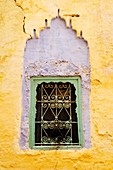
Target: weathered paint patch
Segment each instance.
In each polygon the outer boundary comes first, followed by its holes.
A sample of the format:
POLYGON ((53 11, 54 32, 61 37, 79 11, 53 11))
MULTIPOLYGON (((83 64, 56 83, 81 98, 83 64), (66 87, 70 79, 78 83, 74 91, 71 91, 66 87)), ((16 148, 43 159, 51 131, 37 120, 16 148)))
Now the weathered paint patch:
POLYGON ((104 0, 87 1, 81 0, 47 0, 49 1, 41 0, 29 0, 25 1, 21 0, 16 0, 16 4, 13 0, 6 1, 2 0, 0 2, 0 35, 1 39, 0 44, 0 70, 2 73, 0 80, 0 169, 3 170, 37 170, 55 170, 53 169, 62 170, 86 170, 113 170, 113 96, 113 16, 113 0, 106 1, 104 0), (90 115, 91 121, 90 123, 91 127, 91 139, 92 147, 89 149, 84 149, 77 151, 73 150, 67 151, 36 151, 32 150, 24 151, 20 150, 18 141, 20 136, 20 123, 22 108, 21 104, 22 66, 24 53, 25 43, 32 33, 32 29, 37 28, 37 37, 44 24, 44 19, 48 17, 48 26, 50 21, 56 14, 57 8, 61 8, 61 14, 66 20, 67 26, 70 18, 69 16, 63 16, 66 14, 80 14, 79 18, 72 18, 72 25, 74 29, 78 30, 77 36, 82 29, 83 35, 88 42, 90 49, 91 79, 90 107, 91 111, 90 115), (24 23, 25 33, 23 28, 24 23))
POLYGON ((22 90, 23 98, 23 110, 21 128, 21 132, 20 145, 22 149, 28 149, 29 147, 29 121, 30 101, 30 78, 34 76, 77 76, 77 75, 81 76, 82 80, 82 119, 83 125, 84 143, 84 147, 88 148, 89 146, 90 148, 90 128, 89 97, 90 72, 89 57, 89 50, 87 44, 87 42, 81 37, 77 37, 76 32, 71 27, 67 29, 65 21, 59 16, 53 19, 52 19, 51 23, 50 28, 46 27, 43 31, 41 31, 39 35, 39 39, 36 39, 36 35, 34 39, 32 39, 28 40, 26 45, 24 57, 23 72, 23 92, 22 90))

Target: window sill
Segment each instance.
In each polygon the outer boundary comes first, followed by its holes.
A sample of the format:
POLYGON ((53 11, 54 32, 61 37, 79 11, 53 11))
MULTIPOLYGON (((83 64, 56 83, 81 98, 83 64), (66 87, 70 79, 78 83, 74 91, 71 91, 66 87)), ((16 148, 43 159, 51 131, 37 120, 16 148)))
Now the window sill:
POLYGON ((78 145, 74 146, 76 145, 70 146, 62 146, 58 145, 60 146, 35 146, 31 147, 31 149, 38 150, 66 150, 79 149, 83 148, 83 147, 79 145, 77 146, 78 145))

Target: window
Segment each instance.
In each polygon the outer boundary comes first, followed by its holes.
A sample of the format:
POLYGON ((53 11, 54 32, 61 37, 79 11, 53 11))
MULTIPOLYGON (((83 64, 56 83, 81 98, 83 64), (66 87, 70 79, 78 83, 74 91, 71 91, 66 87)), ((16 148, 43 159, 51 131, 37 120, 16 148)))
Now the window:
POLYGON ((58 148, 62 149, 69 148, 82 147, 83 143, 82 127, 81 112, 82 108, 81 103, 81 81, 80 77, 32 77, 31 80, 31 85, 30 92, 31 90, 30 103, 30 147, 34 149, 53 149, 58 148))

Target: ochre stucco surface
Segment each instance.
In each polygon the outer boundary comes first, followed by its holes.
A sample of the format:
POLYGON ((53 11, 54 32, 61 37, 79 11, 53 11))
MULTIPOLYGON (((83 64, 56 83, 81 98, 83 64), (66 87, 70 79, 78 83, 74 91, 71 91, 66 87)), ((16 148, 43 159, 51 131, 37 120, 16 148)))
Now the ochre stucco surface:
POLYGON ((0 170, 6 170, 4 169, 13 170, 11 169, 20 170, 73 170, 113 170, 113 12, 112 8, 113 4, 113 0, 97 0, 93 1, 87 0, 50 0, 46 1, 42 0, 23 0, 0 0, 0 39, 1 37, 0 46, 0 170), (44 29, 45 21, 43 21, 47 18, 49 24, 51 19, 57 15, 57 8, 61 9, 60 15, 65 19, 66 19, 67 25, 70 18, 72 18, 72 22, 73 28, 77 30, 79 35, 81 29, 83 32, 83 36, 88 42, 90 53, 91 77, 90 107, 91 144, 91 148, 87 149, 69 150, 58 150, 48 151, 28 150, 26 151, 20 150, 19 142, 21 117, 22 111, 21 97, 22 77, 22 70, 24 50, 26 44, 26 40, 32 36, 32 31, 35 27, 37 30, 37 37, 40 30, 44 29), (79 14, 81 17, 70 17, 74 14, 79 14))

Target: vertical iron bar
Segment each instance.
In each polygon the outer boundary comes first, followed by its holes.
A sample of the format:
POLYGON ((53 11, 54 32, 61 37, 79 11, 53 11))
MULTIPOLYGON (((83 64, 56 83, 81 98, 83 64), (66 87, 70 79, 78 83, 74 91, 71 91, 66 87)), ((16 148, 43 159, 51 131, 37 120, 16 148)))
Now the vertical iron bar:
POLYGON ((42 118, 43 110, 42 103, 43 91, 43 83, 41 86, 41 120, 40 124, 41 128, 41 145, 42 143, 42 118))
POLYGON ((58 120, 57 109, 57 105, 56 104, 58 104, 57 95, 57 90, 58 86, 57 88, 57 83, 55 83, 56 91, 55 102, 56 108, 56 115, 58 120))
POLYGON ((70 100, 68 101, 71 101, 70 104, 71 102, 70 111, 70 116, 71 128, 71 144, 72 142, 72 110, 71 112, 72 108, 71 110, 72 106, 72 102, 71 95, 71 87, 69 83, 70 88, 69 92, 70 90, 70 100))

